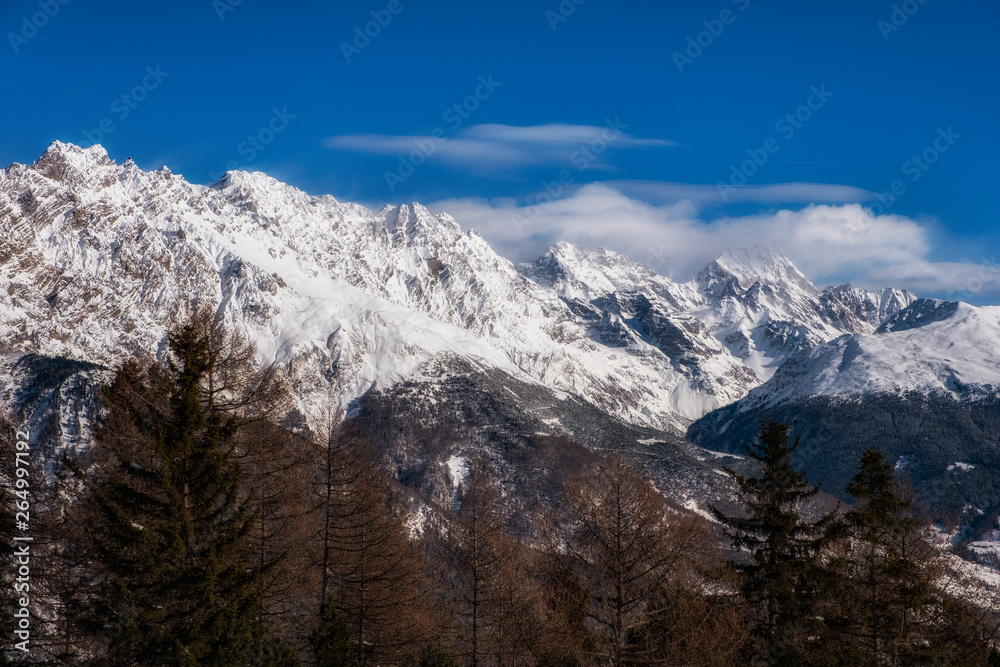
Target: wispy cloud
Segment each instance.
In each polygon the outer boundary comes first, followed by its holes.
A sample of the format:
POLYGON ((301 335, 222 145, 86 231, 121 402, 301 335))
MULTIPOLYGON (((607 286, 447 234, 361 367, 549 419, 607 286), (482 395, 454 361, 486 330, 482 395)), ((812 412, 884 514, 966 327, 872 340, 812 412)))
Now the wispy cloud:
POLYGON ((500 124, 480 124, 463 128, 450 137, 444 137, 440 132, 436 135, 402 135, 358 134, 329 137, 324 141, 326 148, 380 155, 406 155, 413 151, 433 154, 433 158, 456 167, 470 167, 483 171, 543 165, 562 165, 572 163, 576 154, 588 156, 588 166, 600 168, 605 165, 597 159, 604 151, 606 142, 613 139, 616 149, 639 149, 674 146, 674 142, 664 140, 633 137, 615 126, 615 121, 610 119, 605 126, 551 124, 532 126, 515 126, 500 124), (426 146, 434 146, 433 151, 427 151, 426 146))
POLYGON ((754 186, 750 185, 727 191, 725 198, 721 197, 718 186, 639 180, 613 180, 604 183, 634 198, 655 204, 688 200, 701 203, 732 203, 747 202, 781 204, 798 203, 808 204, 829 203, 858 203, 873 200, 872 192, 852 186, 831 184, 796 182, 754 186))
MULTIPOLYGON (((595 183, 580 188, 569 196, 530 208, 510 199, 455 199, 434 203, 433 209, 449 211, 464 227, 477 229, 500 252, 515 261, 532 261, 552 242, 564 240, 589 248, 605 247, 624 253, 661 274, 685 281, 725 249, 773 243, 819 286, 846 281, 872 289, 889 286, 903 287, 923 296, 938 296, 983 302, 1000 299, 1000 272, 995 259, 942 261, 931 258, 954 251, 955 245, 947 240, 933 220, 915 220, 901 215, 874 215, 859 203, 833 205, 817 203, 745 216, 705 219, 694 196, 686 196, 655 204, 628 195, 607 184, 595 183)), ((786 184, 765 195, 787 201, 796 193, 806 201, 817 202, 816 193, 834 194, 839 186, 820 186, 813 184, 786 184)), ((678 194, 691 195, 686 186, 664 183, 664 192, 676 187, 678 194)), ((853 193, 863 199, 863 190, 853 193)))

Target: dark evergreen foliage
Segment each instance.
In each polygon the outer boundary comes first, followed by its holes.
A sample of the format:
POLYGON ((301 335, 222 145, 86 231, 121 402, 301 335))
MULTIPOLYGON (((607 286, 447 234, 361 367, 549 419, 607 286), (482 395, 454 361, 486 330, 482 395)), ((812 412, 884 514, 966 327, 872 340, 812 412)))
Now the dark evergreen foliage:
POLYGON ((772 421, 765 421, 756 440, 745 448, 748 456, 760 465, 761 477, 750 477, 728 470, 738 488, 738 495, 746 514, 730 516, 713 507, 713 514, 721 523, 734 548, 747 553, 750 560, 737 562, 736 566, 742 575, 741 590, 754 615, 752 622, 758 641, 757 650, 769 653, 776 662, 783 664, 798 664, 803 661, 811 636, 815 635, 821 623, 814 612, 823 594, 825 577, 821 568, 820 553, 835 525, 833 512, 814 522, 805 521, 799 512, 803 503, 817 494, 819 489, 806 483, 804 474, 794 468, 792 458, 801 441, 788 442, 788 426, 772 421))
POLYGON ((351 628, 348 624, 345 617, 338 609, 331 595, 325 601, 321 610, 317 627, 310 639, 317 667, 349 667, 357 664, 353 647, 351 628))
POLYGON ((269 635, 260 644, 256 651, 252 652, 248 658, 247 663, 248 667, 299 667, 301 664, 294 651, 290 648, 279 638, 269 635))
POLYGON ((842 660, 867 665, 972 664, 982 652, 971 635, 952 630, 965 624, 978 625, 963 604, 950 598, 940 589, 942 573, 932 547, 925 538, 925 524, 914 515, 910 503, 899 490, 892 466, 877 449, 868 449, 862 454, 856 474, 846 489, 857 504, 845 517, 846 538, 841 549, 835 549, 828 562, 829 570, 836 575, 837 587, 827 597, 823 611, 833 632, 826 652, 842 660))
POLYGON ((213 371, 208 336, 193 322, 168 338, 172 358, 167 368, 126 363, 104 393, 108 414, 97 432, 100 462, 84 498, 82 519, 92 525, 85 548, 93 564, 92 588, 78 599, 77 619, 103 652, 108 664, 181 665, 228 665, 244 661, 261 639, 262 580, 273 563, 251 563, 249 537, 259 512, 244 484, 234 449, 241 418, 236 414, 218 409, 213 392, 205 390, 213 371))
POLYGON ((431 642, 421 648, 417 654, 407 665, 407 667, 457 667, 457 663, 453 660, 447 651, 436 642, 431 642))
POLYGON ((847 562, 854 585, 850 587, 851 617, 854 633, 864 648, 868 662, 875 663, 902 652, 919 654, 922 647, 913 640, 915 618, 934 601, 931 573, 922 568, 913 550, 922 548, 917 531, 922 523, 910 513, 910 504, 897 493, 893 469, 878 450, 870 449, 863 452, 857 473, 846 489, 858 506, 847 514, 846 522, 853 541, 854 557, 847 562))

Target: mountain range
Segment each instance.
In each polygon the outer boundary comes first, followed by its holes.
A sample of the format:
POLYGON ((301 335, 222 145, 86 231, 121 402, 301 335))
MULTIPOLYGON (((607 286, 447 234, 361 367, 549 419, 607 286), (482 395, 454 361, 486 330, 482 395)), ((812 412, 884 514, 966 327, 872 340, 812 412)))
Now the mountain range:
POLYGON ((841 494, 856 456, 868 443, 884 447, 934 507, 981 535, 995 527, 999 484, 1000 309, 924 299, 891 286, 873 292, 846 284, 819 289, 774 246, 724 252, 688 282, 673 281, 616 252, 556 243, 532 263, 517 266, 495 252, 481 235, 416 203, 376 210, 301 191, 260 173, 230 172, 209 187, 190 183, 167 169, 145 172, 130 161, 116 165, 99 145, 86 149, 56 141, 33 165, 12 164, 0 174, 0 395, 30 427, 33 441, 50 456, 86 450, 97 407, 96 390, 126 358, 162 356, 166 332, 197 309, 209 310, 256 343, 260 362, 276 364, 289 381, 302 425, 343 414, 364 429, 397 479, 430 499, 445 499, 455 490, 470 455, 487 452, 507 483, 526 490, 515 501, 525 507, 554 492, 557 471, 583 457, 621 449, 646 462, 666 496, 699 511, 729 483, 719 468, 734 463, 762 417, 797 420, 792 430, 804 437, 799 460, 836 495, 841 494))

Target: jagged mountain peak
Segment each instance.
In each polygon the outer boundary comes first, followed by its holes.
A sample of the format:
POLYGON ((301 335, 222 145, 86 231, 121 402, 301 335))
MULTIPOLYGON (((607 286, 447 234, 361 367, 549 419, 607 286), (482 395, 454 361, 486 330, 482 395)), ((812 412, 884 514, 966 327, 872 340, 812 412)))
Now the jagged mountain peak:
POLYGON ((906 290, 892 287, 888 287, 880 290, 876 293, 880 307, 880 319, 883 320, 890 315, 906 307, 919 298, 906 290))
POLYGON ((789 261, 776 245, 770 243, 738 248, 732 248, 722 251, 715 260, 726 265, 742 264, 748 266, 759 266, 765 263, 789 263, 789 261))
POLYGON ((437 234, 444 234, 446 238, 451 239, 461 234, 461 227, 454 218, 445 213, 434 214, 420 203, 414 202, 393 207, 386 206, 378 214, 384 221, 389 233, 401 238, 411 239, 416 236, 433 236, 437 234))
POLYGON ((723 252, 703 269, 696 280, 706 291, 716 293, 721 285, 723 293, 734 290, 749 290, 756 283, 767 285, 786 287, 794 287, 810 295, 818 295, 819 291, 794 263, 785 256, 772 244, 744 248, 730 249, 723 252))
POLYGON ((875 295, 848 285, 837 286, 820 292, 796 266, 773 245, 726 251, 706 266, 691 283, 706 300, 707 306, 700 316, 734 355, 738 356, 763 379, 768 379, 789 354, 818 345, 846 333, 872 333, 886 317, 908 304, 910 299, 896 289, 875 295))
MULTIPOLYGON (((234 170, 226 173, 221 179, 211 186, 210 190, 217 192, 236 207, 247 210, 266 220, 273 222, 280 222, 297 215, 299 211, 320 204, 334 208, 340 205, 334 198, 330 197, 320 199, 290 185, 284 183, 262 172, 234 170)), ((192 186, 194 190, 202 186, 192 186)))
POLYGON ((95 144, 85 148, 72 143, 55 140, 46 149, 39 160, 52 159, 61 156, 67 159, 79 161, 103 163, 113 163, 106 149, 100 144, 95 144))
POLYGON ((622 265, 639 270, 646 275, 654 275, 651 270, 635 261, 628 256, 602 246, 595 249, 589 249, 567 241, 557 241, 546 250, 542 256, 548 255, 557 258, 561 261, 582 263, 587 262, 613 267, 622 265))
POLYGON ((838 296, 857 297, 869 293, 862 288, 856 287, 849 282, 840 284, 827 286, 822 292, 833 294, 838 296))
POLYGON ((885 288, 876 292, 872 292, 848 283, 826 287, 819 297, 822 318, 826 321, 849 333, 871 333, 876 329, 888 318, 913 303, 918 297, 906 291, 894 288, 885 288))
POLYGON ((86 180, 92 177, 97 170, 116 166, 109 156, 106 150, 100 145, 96 144, 88 148, 82 148, 74 144, 54 141, 32 166, 40 174, 54 181, 61 181, 68 177, 80 180, 86 180))
POLYGON ((216 190, 246 192, 290 189, 299 192, 296 188, 289 186, 262 172, 256 171, 233 170, 227 172, 215 183, 211 187, 216 190))
POLYGON ((543 285, 555 288, 564 296, 589 299, 616 292, 650 291, 665 296, 672 301, 676 300, 679 286, 668 278, 658 275, 647 267, 620 253, 601 247, 595 250, 590 250, 568 242, 560 241, 549 247, 534 263, 521 265, 522 272, 543 285))

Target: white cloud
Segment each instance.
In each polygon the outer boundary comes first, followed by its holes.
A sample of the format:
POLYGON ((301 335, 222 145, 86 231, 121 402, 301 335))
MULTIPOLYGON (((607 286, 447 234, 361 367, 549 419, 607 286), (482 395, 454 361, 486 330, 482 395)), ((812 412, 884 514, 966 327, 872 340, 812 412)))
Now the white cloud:
POLYGON ((943 296, 954 290, 953 298, 978 301, 1000 298, 1000 269, 990 262, 934 261, 929 256, 942 248, 935 241, 940 232, 932 222, 888 214, 875 217, 858 203, 835 205, 811 204, 795 210, 780 209, 747 216, 702 219, 692 198, 661 204, 643 202, 605 184, 594 183, 580 188, 567 197, 534 206, 519 205, 512 199, 453 199, 435 203, 432 209, 448 211, 466 228, 475 228, 500 252, 516 262, 532 261, 554 241, 565 240, 588 248, 605 247, 625 254, 662 274, 681 280, 691 279, 705 264, 726 249, 773 243, 819 286, 846 281, 872 289, 891 285, 908 289, 918 294, 943 296))
POLYGON ((763 185, 749 185, 736 188, 727 186, 724 200, 717 186, 653 181, 629 180, 613 180, 604 183, 629 196, 652 203, 688 200, 707 203, 737 203, 746 202, 769 203, 845 203, 870 201, 874 198, 871 192, 856 187, 843 185, 798 182, 763 185))
POLYGON ((416 152, 422 158, 437 159, 446 164, 486 171, 536 165, 586 164, 589 168, 606 168, 600 158, 610 144, 618 148, 645 148, 673 146, 673 142, 663 140, 638 138, 625 133, 617 120, 609 118, 604 126, 553 124, 520 127, 500 124, 480 124, 461 129, 449 137, 441 128, 436 135, 391 135, 369 134, 342 135, 327 138, 324 143, 327 148, 373 154, 407 156, 416 152))

